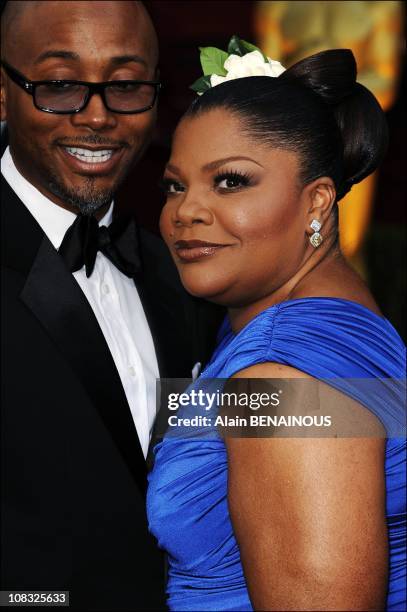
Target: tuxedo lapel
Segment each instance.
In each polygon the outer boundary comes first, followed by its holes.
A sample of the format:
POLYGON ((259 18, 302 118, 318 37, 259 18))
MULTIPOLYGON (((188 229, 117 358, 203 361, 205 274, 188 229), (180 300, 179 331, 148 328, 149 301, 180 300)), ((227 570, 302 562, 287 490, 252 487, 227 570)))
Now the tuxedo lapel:
POLYGON ((62 259, 24 206, 8 186, 3 184, 3 208, 6 207, 3 229, 9 243, 16 243, 19 235, 25 248, 20 248, 21 257, 17 261, 16 251, 7 254, 5 263, 26 273, 26 281, 20 296, 22 300, 35 316, 62 353, 83 386, 106 426, 143 493, 146 487, 146 467, 138 437, 119 375, 95 316, 89 304, 76 281, 65 265, 62 259), (20 233, 9 234, 18 227, 20 233))

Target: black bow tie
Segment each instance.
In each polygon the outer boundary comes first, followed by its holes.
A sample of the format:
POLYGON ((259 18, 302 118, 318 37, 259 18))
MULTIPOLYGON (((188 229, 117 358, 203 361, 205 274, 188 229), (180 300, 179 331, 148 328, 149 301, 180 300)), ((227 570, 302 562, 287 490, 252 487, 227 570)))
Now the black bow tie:
POLYGON ((138 242, 136 226, 134 220, 119 218, 108 227, 103 226, 99 227, 96 217, 79 214, 74 222, 68 229, 58 250, 72 273, 79 270, 85 265, 87 278, 92 274, 96 260, 97 252, 100 251, 126 276, 134 278, 141 269, 141 265, 138 250, 138 242))

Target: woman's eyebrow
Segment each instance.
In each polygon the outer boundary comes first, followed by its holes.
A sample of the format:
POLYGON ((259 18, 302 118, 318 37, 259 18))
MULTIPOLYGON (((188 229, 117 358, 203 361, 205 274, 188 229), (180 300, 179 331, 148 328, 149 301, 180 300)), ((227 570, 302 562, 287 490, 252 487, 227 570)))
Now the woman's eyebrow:
POLYGON ((170 163, 167 163, 165 167, 165 170, 167 170, 175 174, 180 174, 181 171, 180 170, 178 167, 170 163))
MULTIPOLYGON (((242 160, 251 162, 257 165, 262 168, 265 168, 260 163, 253 159, 249 157, 245 156, 232 156, 212 161, 204 165, 201 169, 204 171, 211 171, 215 170, 225 164, 229 162, 242 160)), ((176 166, 168 162, 165 169, 175 174, 180 174, 181 170, 176 166)))
POLYGON ((243 156, 232 156, 216 160, 215 160, 204 165, 202 168, 203 171, 210 171, 215 170, 226 163, 234 161, 244 160, 249 161, 263 168, 261 164, 255 160, 249 157, 243 156))

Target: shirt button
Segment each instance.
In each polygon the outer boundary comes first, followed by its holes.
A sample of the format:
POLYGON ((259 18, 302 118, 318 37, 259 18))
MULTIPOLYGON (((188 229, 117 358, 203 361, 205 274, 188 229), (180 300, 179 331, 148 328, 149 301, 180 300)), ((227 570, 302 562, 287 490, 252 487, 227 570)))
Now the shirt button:
POLYGON ((129 372, 131 376, 135 376, 136 375, 136 371, 134 367, 133 366, 129 366, 129 372))
POLYGON ((102 288, 104 293, 107 294, 111 293, 110 292, 110 288, 108 284, 104 284, 102 288))

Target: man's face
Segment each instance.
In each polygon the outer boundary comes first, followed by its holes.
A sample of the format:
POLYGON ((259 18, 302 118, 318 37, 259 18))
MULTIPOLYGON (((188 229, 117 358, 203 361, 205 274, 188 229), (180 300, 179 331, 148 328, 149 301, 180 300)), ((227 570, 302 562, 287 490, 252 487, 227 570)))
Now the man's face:
MULTIPOLYGON (((154 124, 156 108, 139 114, 116 114, 106 109, 99 95, 94 95, 85 109, 76 114, 64 115, 46 113, 35 108, 32 97, 3 74, 2 109, 2 120, 7 120, 11 152, 17 168, 29 182, 54 202, 65 208, 92 212, 106 205, 132 165, 148 144, 154 124), (95 150, 105 152, 99 159, 91 155, 95 150)), ((95 82, 132 79, 154 80, 156 75, 157 52, 154 32, 143 7, 138 2, 63 1, 59 2, 33 2, 15 18, 8 30, 2 58, 30 80, 68 79, 95 82)))

